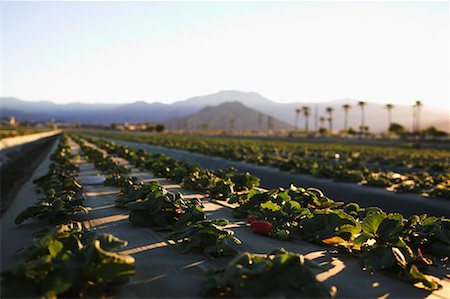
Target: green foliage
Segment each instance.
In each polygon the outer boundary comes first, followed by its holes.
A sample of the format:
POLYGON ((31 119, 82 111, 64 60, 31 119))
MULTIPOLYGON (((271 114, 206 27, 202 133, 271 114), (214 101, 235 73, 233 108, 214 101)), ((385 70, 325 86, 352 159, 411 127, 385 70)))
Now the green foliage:
POLYGON ((425 136, 423 137, 428 137, 435 138, 444 137, 448 136, 448 133, 444 131, 440 130, 433 126, 429 126, 431 127, 426 128, 421 131, 421 135, 425 136))
POLYGON ((126 187, 131 186, 138 184, 138 179, 135 177, 130 176, 119 173, 113 173, 105 179, 104 184, 106 186, 126 187))
POLYGON ((206 191, 209 195, 210 198, 217 200, 228 200, 234 193, 235 192, 234 187, 235 186, 233 182, 229 179, 217 179, 213 187, 212 187, 206 191))
POLYGON ((163 187, 159 183, 155 181, 150 182, 145 184, 141 182, 138 182, 122 187, 120 192, 115 202, 115 207, 125 208, 128 203, 137 201, 145 199, 150 192, 155 191, 162 191, 163 187))
POLYGON ((157 227, 164 229, 170 229, 178 227, 182 227, 196 221, 204 220, 205 217, 201 203, 198 199, 184 199, 180 193, 172 193, 163 188, 164 189, 149 192, 144 200, 129 203, 126 207, 130 209, 130 214, 129 219, 132 223, 140 226, 157 227))
POLYGON ((128 255, 117 254, 113 251, 123 246, 127 243, 109 234, 92 235, 82 230, 80 223, 70 225, 63 225, 57 228, 41 234, 28 246, 23 251, 24 257, 11 269, 1 273, 2 297, 9 297, 84 297, 101 296, 110 285, 126 282, 127 277, 134 274, 134 258, 128 255))
POLYGON ((84 199, 82 195, 82 186, 76 180, 78 169, 70 160, 71 156, 70 148, 67 142, 67 138, 63 135, 56 151, 52 154, 50 159, 53 161, 50 166, 47 174, 37 179, 33 182, 36 186, 36 191, 44 196, 33 205, 27 208, 16 217, 15 224, 19 225, 29 218, 42 219, 47 219, 51 224, 63 223, 74 218, 77 214, 84 214, 88 212, 88 208, 84 207, 83 203, 84 199))
MULTIPOLYGON (((450 199, 450 194, 445 190, 450 190, 450 178, 446 177, 450 168, 450 156, 447 150, 435 150, 415 149, 399 147, 386 147, 316 143, 275 141, 248 139, 235 139, 215 137, 183 136, 158 135, 146 136, 115 134, 101 132, 100 135, 137 142, 141 142, 222 157, 226 159, 242 161, 270 166, 283 170, 298 173, 311 174, 318 177, 332 178, 336 180, 370 185, 383 188, 390 187, 395 191, 425 194, 450 199), (401 177, 389 175, 395 169, 401 177), (414 181, 414 187, 410 188, 410 181, 414 181), (401 184, 403 180, 409 183, 401 184)), ((161 161, 161 167, 168 167, 168 175, 174 169, 165 161, 161 161)), ((401 128, 393 127, 392 129, 402 135, 401 128)), ((236 184, 235 191, 239 191, 238 182, 232 181, 236 184)), ((433 128, 427 133, 434 134, 433 128)))
MULTIPOLYGON (((354 203, 345 205, 328 198, 318 189, 291 186, 287 189, 279 188, 268 191, 256 188, 259 181, 249 174, 237 174, 234 169, 221 170, 216 172, 209 171, 195 165, 177 161, 164 155, 150 155, 142 151, 137 156, 137 151, 109 142, 95 140, 96 144, 113 153, 119 152, 136 163, 170 179, 180 182, 187 188, 207 191, 211 198, 225 200, 236 205, 235 215, 240 218, 245 218, 251 215, 254 220, 271 224, 269 236, 284 240, 298 238, 319 244, 326 244, 336 246, 357 256, 365 269, 373 270, 388 271, 415 282, 422 282, 427 289, 435 289, 440 286, 421 272, 439 260, 448 261, 450 245, 449 219, 430 217, 425 215, 412 217, 406 221, 401 214, 387 214, 377 207, 363 208, 354 203)), ((227 236, 216 223, 205 221, 203 212, 198 213, 199 205, 187 203, 182 209, 178 203, 182 198, 158 188, 149 192, 141 192, 142 186, 127 186, 121 196, 134 202, 129 204, 131 221, 140 225, 157 227, 177 230, 171 237, 179 246, 182 251, 203 251, 215 256, 223 255, 226 251, 220 243, 223 236, 227 236)), ((307 157, 312 153, 299 153, 305 158, 291 157, 287 159, 276 153, 278 164, 289 169, 303 169, 317 176, 332 177, 333 171, 338 171, 341 179, 355 182, 363 178, 365 184, 394 187, 391 183, 407 184, 410 177, 391 172, 371 172, 366 166, 351 170, 362 163, 373 163, 373 161, 362 160, 359 153, 353 153, 343 162, 324 164, 319 159, 307 157)), ((256 163, 266 163, 265 156, 257 153, 257 149, 252 148, 232 150, 227 146, 226 153, 241 160, 244 155, 256 163)), ((419 178, 421 188, 432 188, 436 178, 445 181, 447 177, 431 176, 424 180, 419 178)), ((220 290, 212 285, 212 289, 224 296, 231 295, 229 286, 221 285, 220 290)), ((199 148, 204 150, 209 144, 195 144, 199 148)), ((340 159, 340 155, 331 152, 333 159, 340 159)), ((425 178, 427 174, 423 173, 420 178, 425 178)), ((443 164, 434 164, 438 168, 443 164)), ((123 206, 130 202, 125 200, 123 206)))
POLYGON ((206 169, 196 168, 196 169, 187 176, 186 176, 182 179, 181 184, 184 187, 189 189, 200 190, 207 190, 211 188, 215 185, 216 179, 216 175, 212 172, 206 169))
POLYGON ((341 210, 316 210, 307 218, 300 221, 300 233, 302 239, 319 243, 327 239, 338 237, 343 240, 348 242, 353 240, 357 234, 361 232, 361 227, 359 223, 355 218, 341 210))
POLYGON ((302 255, 288 252, 283 249, 279 249, 267 255, 263 255, 243 253, 236 257, 226 266, 222 269, 214 271, 207 272, 205 276, 204 291, 204 295, 208 297, 228 297, 251 298, 322 298, 334 296, 336 292, 335 287, 329 287, 325 284, 318 281, 315 276, 320 269, 320 267, 312 261, 305 259, 302 255))
POLYGON ((427 255, 431 258, 435 257, 443 260, 444 262, 449 260, 450 254, 450 219, 434 217, 425 215, 421 215, 419 216, 415 215, 410 217, 403 227, 402 236, 405 242, 416 252, 420 251, 422 255, 427 255))
POLYGON ((391 123, 388 130, 391 134, 392 133, 399 135, 403 135, 407 133, 407 131, 401 124, 395 123, 391 123))
POLYGON ((205 220, 194 222, 185 227, 182 228, 175 231, 167 238, 174 241, 178 246, 181 252, 185 253, 192 251, 202 251, 211 256, 218 257, 225 255, 234 255, 238 252, 230 246, 230 242, 234 242, 236 244, 241 244, 241 241, 237 238, 233 236, 233 232, 223 228, 229 224, 227 220, 221 219, 216 219, 214 220, 205 220))
POLYGON ((354 242, 362 245, 361 249, 362 253, 360 257, 360 261, 363 266, 369 270, 385 270, 391 272, 396 273, 400 276, 415 282, 422 282, 426 289, 433 290, 440 288, 440 286, 434 279, 424 276, 417 266, 423 266, 423 257, 417 256, 407 244, 401 234, 404 229, 405 219, 399 214, 387 214, 377 211, 369 214, 362 220, 362 233, 354 242))

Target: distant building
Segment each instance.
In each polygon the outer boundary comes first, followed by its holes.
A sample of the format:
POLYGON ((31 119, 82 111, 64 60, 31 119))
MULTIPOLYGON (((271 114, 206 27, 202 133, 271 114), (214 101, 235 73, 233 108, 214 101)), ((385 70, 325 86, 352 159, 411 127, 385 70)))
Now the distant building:
POLYGON ((15 127, 17 126, 17 124, 16 120, 14 116, 11 116, 9 119, 9 125, 15 127))
POLYGON ((1 124, 2 126, 6 126, 17 127, 18 126, 18 122, 17 122, 15 117, 13 116, 9 116, 11 117, 2 117, 1 120, 1 124))

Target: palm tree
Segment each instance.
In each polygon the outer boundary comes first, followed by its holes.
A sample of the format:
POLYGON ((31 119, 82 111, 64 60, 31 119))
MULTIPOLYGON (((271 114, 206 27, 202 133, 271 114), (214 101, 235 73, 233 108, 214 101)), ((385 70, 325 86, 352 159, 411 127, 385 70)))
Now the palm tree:
POLYGON ((306 106, 303 106, 302 108, 303 114, 305 117, 305 131, 308 132, 309 128, 309 122, 310 108, 306 106))
POLYGON ((332 131, 332 114, 334 110, 335 109, 331 107, 327 107, 326 110, 326 111, 329 115, 328 121, 329 123, 329 128, 331 134, 332 131))
POLYGON ((348 113, 351 108, 351 105, 347 104, 345 104, 341 107, 343 107, 345 115, 344 122, 344 130, 346 130, 348 126, 348 113))
POLYGON ((325 117, 321 116, 319 119, 321 125, 322 127, 325 121, 325 117))
POLYGON ((229 131, 231 132, 235 131, 234 130, 235 119, 234 118, 230 118, 229 121, 229 131))
POLYGON ((258 119, 258 128, 259 132, 262 132, 262 130, 263 116, 261 112, 259 112, 258 119))
POLYGON ((269 131, 273 131, 274 129, 274 120, 272 116, 268 116, 268 120, 267 118, 268 124, 268 129, 269 131))
POLYGON ((298 108, 294 111, 296 112, 295 129, 296 130, 298 130, 298 124, 299 116, 302 111, 300 108, 298 108))
POLYGON ((314 117, 314 121, 315 131, 319 130, 318 129, 318 104, 315 105, 314 117))
POLYGON ((332 132, 331 127, 332 129, 332 117, 329 117, 325 119, 328 121, 330 130, 330 134, 332 132))
POLYGON ((421 108, 423 105, 421 101, 419 99, 412 108, 415 108, 416 112, 415 119, 416 117, 415 123, 416 121, 415 127, 415 131, 420 132, 420 112, 421 108))
POLYGON ((367 103, 363 101, 359 101, 358 104, 359 108, 360 106, 361 112, 361 120, 360 131, 362 134, 363 129, 365 126, 365 113, 364 109, 367 104, 367 103))
POLYGON ((386 110, 387 108, 388 114, 388 131, 392 123, 392 110, 394 107, 394 105, 389 103, 385 105, 386 110))

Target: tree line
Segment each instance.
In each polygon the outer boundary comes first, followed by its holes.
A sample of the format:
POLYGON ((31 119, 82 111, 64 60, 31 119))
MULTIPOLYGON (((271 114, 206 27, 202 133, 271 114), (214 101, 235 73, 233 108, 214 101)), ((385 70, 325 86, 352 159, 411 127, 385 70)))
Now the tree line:
MULTIPOLYGON (((401 125, 392 121, 392 110, 396 107, 392 104, 388 103, 384 106, 387 111, 387 131, 398 135, 415 134, 415 135, 422 134, 427 134, 433 136, 439 136, 448 135, 444 132, 440 131, 433 127, 421 130, 421 109, 423 105, 421 101, 419 100, 412 105, 413 120, 411 133, 409 132, 401 125)), ((344 128, 342 132, 352 134, 358 134, 363 135, 369 133, 369 128, 366 123, 365 113, 365 109, 368 103, 364 101, 358 101, 357 104, 360 110, 360 117, 361 115, 359 130, 358 132, 348 126, 348 116, 349 112, 353 107, 348 103, 341 105, 344 112, 344 128)), ((326 107, 325 111, 326 115, 319 116, 319 120, 321 127, 319 131, 322 133, 326 131, 333 132, 333 113, 335 112, 335 108, 331 107, 326 107), (328 128, 323 127, 326 121, 328 124, 328 128)), ((295 130, 299 130, 299 120, 301 115, 304 116, 305 122, 304 131, 309 132, 309 118, 311 114, 311 109, 307 106, 303 106, 303 107, 295 109, 295 130)))

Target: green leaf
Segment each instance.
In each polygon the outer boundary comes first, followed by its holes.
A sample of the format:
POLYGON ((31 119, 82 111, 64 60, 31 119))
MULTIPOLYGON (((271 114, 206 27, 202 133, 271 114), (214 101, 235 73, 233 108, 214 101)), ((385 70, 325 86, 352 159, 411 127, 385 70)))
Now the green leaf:
POLYGON ((430 278, 427 278, 423 273, 419 271, 415 265, 412 265, 410 269, 409 273, 414 280, 423 283, 426 289, 431 290, 431 291, 439 289, 442 286, 439 284, 434 280, 430 278))
POLYGON ((36 205, 38 206, 33 206, 29 207, 18 215, 15 219, 15 224, 18 225, 19 225, 25 221, 26 219, 34 217, 43 212, 47 209, 46 208, 45 206, 36 205))
POLYGON ((382 243, 389 242, 394 242, 398 239, 403 228, 402 223, 403 225, 403 217, 399 214, 389 214, 387 218, 383 219, 383 220, 376 230, 376 234, 378 235, 378 241, 382 243))
POLYGON ((335 288, 329 286, 324 283, 317 281, 316 275, 320 266, 313 262, 306 259, 301 255, 288 252, 281 248, 269 254, 258 254, 242 253, 228 263, 223 269, 205 273, 204 294, 209 297, 214 297, 219 296, 223 297, 256 298, 294 298, 305 297, 309 298, 314 297, 323 298, 332 296, 335 288))
POLYGON ((374 238, 377 236, 378 230, 378 229, 380 225, 386 217, 385 213, 381 212, 373 212, 365 217, 362 222, 362 229, 365 234, 370 237, 374 238))
POLYGON ((56 257, 58 254, 63 248, 64 247, 62 243, 56 240, 52 240, 49 242, 48 249, 49 251, 51 256, 54 257, 56 257))
POLYGON ((100 234, 95 237, 95 239, 99 240, 101 248, 108 251, 114 251, 123 247, 127 245, 129 243, 126 241, 124 241, 111 234, 100 234))
POLYGON ((229 224, 229 221, 225 219, 215 219, 211 220, 211 223, 218 226, 225 226, 229 224))
POLYGON ((280 211, 281 209, 281 208, 278 204, 274 203, 271 201, 266 201, 265 203, 261 203, 260 207, 263 209, 269 210, 273 212, 280 211))

